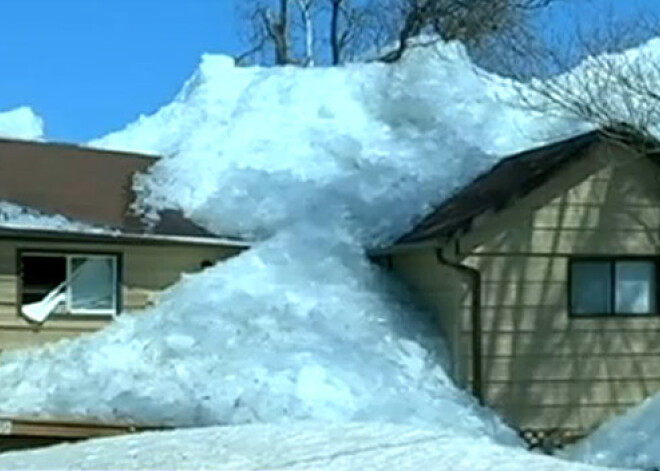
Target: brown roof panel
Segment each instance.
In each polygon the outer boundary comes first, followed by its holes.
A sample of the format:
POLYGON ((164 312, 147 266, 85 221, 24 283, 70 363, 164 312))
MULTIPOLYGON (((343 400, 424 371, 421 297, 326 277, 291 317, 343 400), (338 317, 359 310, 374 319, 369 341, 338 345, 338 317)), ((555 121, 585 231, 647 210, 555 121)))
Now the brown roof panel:
POLYGON ((124 225, 129 214, 129 207, 133 200, 132 180, 134 173, 146 171, 156 160, 151 156, 95 149, 72 145, 7 139, 0 139, 0 200, 34 208, 44 212, 60 214, 75 219, 94 224, 120 227, 124 225))
MULTIPOLYGON (((157 161, 156 156, 106 150, 67 144, 0 138, 0 201, 5 201, 36 210, 43 214, 58 214, 74 220, 119 231, 123 237, 151 238, 164 237, 184 239, 220 239, 217 235, 210 233, 185 217, 181 212, 168 210, 160 213, 160 219, 154 224, 150 224, 134 215, 130 208, 135 199, 133 188, 133 178, 136 173, 146 172, 153 163, 157 161)), ((24 227, 23 232, 31 231, 24 227)))

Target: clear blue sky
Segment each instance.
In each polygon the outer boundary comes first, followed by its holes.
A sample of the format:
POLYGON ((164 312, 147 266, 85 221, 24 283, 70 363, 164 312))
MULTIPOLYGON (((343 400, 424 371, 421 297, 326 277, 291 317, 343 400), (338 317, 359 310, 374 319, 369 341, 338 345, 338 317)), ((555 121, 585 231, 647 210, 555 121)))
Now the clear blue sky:
MULTIPOLYGON (((194 70, 203 52, 220 52, 235 53, 242 50, 235 15, 235 5, 239 0, 0 0, 0 111, 27 104, 45 119, 47 137, 51 139, 79 142, 119 129, 142 113, 152 113, 171 99, 194 70)), ((608 0, 563 0, 573 5, 568 17, 560 4, 550 16, 552 23, 561 29, 571 22, 567 18, 577 16, 586 22, 595 5, 602 7, 608 0)), ((660 12, 660 0, 612 0, 615 15, 629 14, 636 9, 630 5, 655 5, 654 9, 660 12)))
POLYGON ((45 119, 47 136, 54 140, 83 141, 121 127, 142 113, 151 113, 170 100, 194 70, 203 52, 236 52, 240 47, 235 26, 233 0, 0 0, 0 111, 22 105, 30 106, 45 119))

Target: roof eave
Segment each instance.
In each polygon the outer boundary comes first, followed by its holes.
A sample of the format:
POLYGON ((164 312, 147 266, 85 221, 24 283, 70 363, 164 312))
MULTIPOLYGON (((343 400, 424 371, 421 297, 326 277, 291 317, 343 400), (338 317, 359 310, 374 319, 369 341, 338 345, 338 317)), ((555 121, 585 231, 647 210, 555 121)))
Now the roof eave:
POLYGON ((223 237, 201 237, 153 234, 113 233, 95 233, 75 231, 68 231, 48 230, 33 228, 0 227, 0 240, 25 240, 52 241, 66 243, 88 243, 111 244, 152 245, 169 245, 173 246, 188 245, 222 247, 240 250, 248 249, 252 246, 252 242, 238 239, 223 237))

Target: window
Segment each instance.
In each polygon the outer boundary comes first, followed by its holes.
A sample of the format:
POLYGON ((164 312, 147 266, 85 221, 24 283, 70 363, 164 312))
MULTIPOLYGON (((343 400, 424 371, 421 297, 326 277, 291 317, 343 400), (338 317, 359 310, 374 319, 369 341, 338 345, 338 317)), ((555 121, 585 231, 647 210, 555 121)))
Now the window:
POLYGON ((82 254, 59 254, 28 252, 19 254, 21 283, 21 311, 23 315, 36 322, 42 322, 52 314, 81 315, 113 315, 119 313, 118 255, 82 254))
POLYGON ((657 286, 656 281, 656 262, 648 259, 598 259, 594 260, 584 259, 570 261, 570 313, 575 316, 602 315, 648 315, 656 313, 657 286))

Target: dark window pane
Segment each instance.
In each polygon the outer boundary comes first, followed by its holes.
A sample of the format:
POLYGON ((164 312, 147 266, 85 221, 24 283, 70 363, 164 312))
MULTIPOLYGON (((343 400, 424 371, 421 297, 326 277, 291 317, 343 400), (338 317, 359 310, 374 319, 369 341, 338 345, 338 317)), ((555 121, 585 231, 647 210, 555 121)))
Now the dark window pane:
POLYGON ((599 261, 580 261, 572 263, 571 284, 571 310, 573 314, 581 314, 585 315, 594 314, 607 314, 612 313, 612 297, 611 288, 612 284, 611 275, 611 263, 599 261))
POLYGON ((62 256, 42 256, 26 255, 21 258, 23 297, 23 302, 32 302, 36 298, 41 299, 44 295, 48 293, 66 280, 66 258, 62 256))

